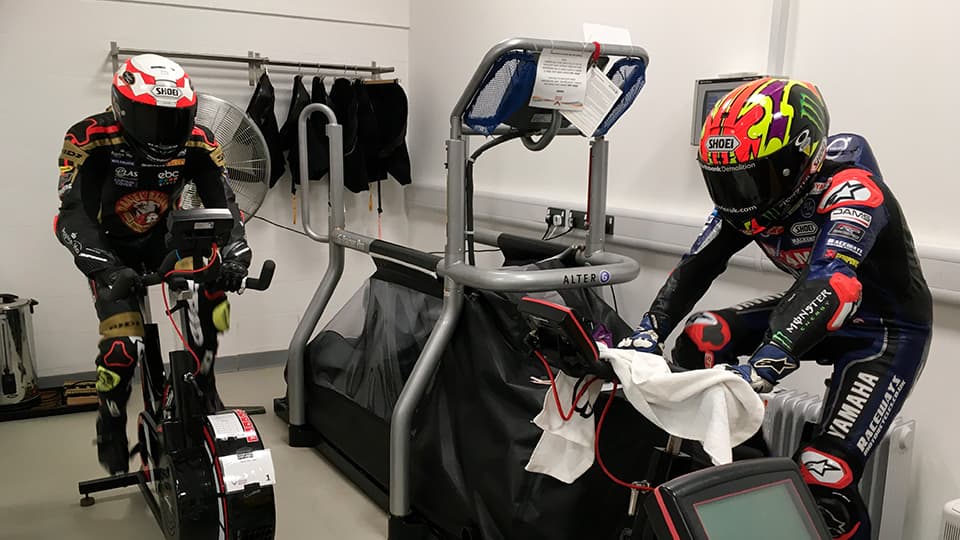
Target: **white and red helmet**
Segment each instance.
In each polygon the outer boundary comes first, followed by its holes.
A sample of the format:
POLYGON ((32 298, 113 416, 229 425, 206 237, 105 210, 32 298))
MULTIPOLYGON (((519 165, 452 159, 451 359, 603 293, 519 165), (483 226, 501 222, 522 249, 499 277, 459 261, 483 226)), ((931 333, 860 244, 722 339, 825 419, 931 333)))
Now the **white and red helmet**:
POLYGON ((128 59, 114 76, 112 88, 112 103, 114 113, 121 127, 121 132, 126 142, 143 157, 156 161, 165 161, 174 157, 184 146, 194 128, 194 122, 197 106, 197 96, 189 77, 180 65, 164 57, 153 54, 143 54, 128 59))

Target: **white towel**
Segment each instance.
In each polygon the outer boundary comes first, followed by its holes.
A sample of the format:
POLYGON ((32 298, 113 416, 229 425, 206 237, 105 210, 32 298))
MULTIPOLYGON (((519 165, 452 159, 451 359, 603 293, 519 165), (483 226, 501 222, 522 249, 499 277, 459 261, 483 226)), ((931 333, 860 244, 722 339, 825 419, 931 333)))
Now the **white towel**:
MULTIPOLYGON (((610 362, 620 381, 627 399, 644 416, 667 433, 685 439, 700 441, 715 465, 732 462, 732 448, 750 438, 761 426, 764 414, 763 402, 744 379, 723 370, 697 370, 674 374, 661 356, 623 349, 609 349, 599 342, 600 357, 610 362)), ((526 470, 549 475, 569 484, 589 469, 593 462, 594 421, 577 416, 564 423, 557 410, 552 392, 548 389, 543 411, 533 420, 544 432, 527 465, 526 470)), ((561 374, 558 379, 561 401, 569 409, 574 379, 561 374)), ((591 387, 590 398, 594 403, 597 389, 591 387)))
MULTIPOLYGON (((594 417, 585 418, 576 411, 569 421, 564 421, 557 409, 556 401, 552 390, 548 387, 544 400, 543 410, 532 420, 543 432, 526 467, 527 471, 549 475, 568 484, 572 483, 592 466, 594 459, 594 417)), ((570 411, 577 379, 560 372, 556 378, 557 391, 565 414, 570 411)), ((596 381, 588 390, 586 395, 580 400, 580 404, 588 404, 592 407, 601 391, 602 381, 596 381)))

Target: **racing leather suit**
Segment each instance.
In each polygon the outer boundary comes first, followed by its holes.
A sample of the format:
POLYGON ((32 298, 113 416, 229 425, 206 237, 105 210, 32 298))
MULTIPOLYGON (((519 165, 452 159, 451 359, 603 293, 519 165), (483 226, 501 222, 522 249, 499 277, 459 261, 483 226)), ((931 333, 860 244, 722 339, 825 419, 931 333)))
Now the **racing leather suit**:
POLYGON ((796 457, 835 539, 870 539, 870 522, 856 487, 865 463, 897 414, 923 368, 931 335, 932 304, 910 233, 897 201, 884 182, 868 142, 856 134, 839 134, 828 138, 826 160, 810 183, 810 191, 785 219, 754 237, 740 232, 713 212, 707 221, 703 231, 660 290, 648 313, 660 336, 667 336, 703 295, 733 255, 754 240, 775 265, 797 279, 787 292, 724 309, 693 314, 687 321, 673 351, 674 361, 688 368, 712 367, 716 363, 736 364, 740 355, 752 356, 750 362, 761 376, 773 383, 798 368, 798 358, 834 366, 820 421, 812 439, 803 443, 796 457))
MULTIPOLYGON (((249 264, 251 254, 244 237, 243 222, 232 191, 226 182, 223 155, 211 132, 205 128, 195 127, 185 146, 175 158, 163 163, 139 159, 123 139, 113 114, 108 112, 89 117, 71 127, 66 134, 59 162, 60 171, 59 194, 61 204, 54 228, 59 241, 73 254, 77 266, 89 279, 100 324, 99 354, 96 361, 98 375, 97 388, 100 398, 100 422, 107 423, 107 431, 123 430, 125 423, 125 407, 137 361, 144 353, 144 327, 138 292, 114 302, 101 299, 98 290, 105 286, 100 277, 123 266, 142 272, 155 271, 166 254, 166 216, 178 202, 188 180, 193 183, 202 202, 207 208, 228 208, 236 219, 229 243, 221 249, 222 257, 232 255, 249 264)), ((218 343, 217 331, 225 325, 213 322, 213 311, 227 312, 226 297, 223 291, 200 287, 189 310, 190 329, 186 332, 190 346, 203 362, 198 384, 211 390, 209 398, 216 399, 212 365, 218 343)))

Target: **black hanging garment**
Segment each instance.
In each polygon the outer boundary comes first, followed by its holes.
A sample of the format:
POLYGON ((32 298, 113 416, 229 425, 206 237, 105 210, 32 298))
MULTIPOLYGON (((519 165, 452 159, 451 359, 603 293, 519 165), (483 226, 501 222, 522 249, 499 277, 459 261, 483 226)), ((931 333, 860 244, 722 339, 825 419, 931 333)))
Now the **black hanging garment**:
POLYGON ((385 180, 388 173, 402 185, 411 184, 411 165, 405 139, 407 130, 408 105, 406 95, 399 83, 395 81, 388 83, 376 83, 364 85, 365 91, 376 126, 376 140, 370 145, 375 147, 373 165, 368 165, 371 181, 385 180))
MULTIPOLYGON (((324 114, 317 112, 312 115, 308 124, 312 136, 308 140, 310 155, 309 162, 312 178, 320 178, 328 173, 330 160, 329 149, 325 128, 328 122, 324 114)), ((312 82, 312 103, 318 103, 330 106, 323 77, 315 76, 312 82)))
POLYGON ((246 111, 261 131, 267 143, 270 159, 271 171, 269 184, 272 188, 285 171, 283 152, 284 148, 274 110, 275 104, 275 94, 273 86, 267 74, 263 73, 259 79, 246 111))
MULTIPOLYGON (((334 83, 329 96, 330 105, 337 117, 338 121, 343 126, 344 177, 345 187, 356 194, 368 190, 368 175, 366 167, 366 160, 359 136, 359 123, 360 117, 358 113, 359 101, 357 95, 357 85, 344 78, 337 78, 334 83)), ((368 119, 370 115, 364 115, 368 119)))
MULTIPOLYGON (((297 75, 294 80, 290 106, 287 118, 279 133, 284 143, 284 147, 288 151, 287 158, 291 172, 292 182, 291 191, 295 193, 300 180, 299 161, 299 151, 298 124, 299 117, 304 108, 311 103, 311 97, 304 84, 302 76, 297 75)), ((319 179, 325 170, 320 168, 320 160, 315 158, 315 151, 321 144, 313 130, 307 129, 308 157, 308 167, 309 177, 313 179, 319 179)))

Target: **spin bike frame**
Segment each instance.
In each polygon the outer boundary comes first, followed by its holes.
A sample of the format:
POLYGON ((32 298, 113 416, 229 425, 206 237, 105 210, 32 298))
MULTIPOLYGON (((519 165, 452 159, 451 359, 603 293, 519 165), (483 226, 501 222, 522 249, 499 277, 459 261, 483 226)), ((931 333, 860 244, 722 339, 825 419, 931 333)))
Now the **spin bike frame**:
MULTIPOLYGON (((323 104, 309 104, 299 116, 301 213, 304 230, 311 239, 329 245, 329 265, 292 338, 288 359, 288 386, 290 442, 308 440, 310 435, 306 417, 305 373, 306 345, 343 274, 346 249, 389 257, 435 272, 443 278, 443 304, 441 314, 396 403, 390 423, 390 477, 389 510, 393 519, 411 515, 411 428, 413 415, 438 367, 440 359, 455 330, 464 301, 464 287, 506 292, 531 292, 604 286, 629 282, 640 273, 639 263, 629 258, 604 251, 604 229, 606 206, 609 142, 600 136, 590 140, 590 223, 585 246, 578 246, 576 257, 579 267, 530 271, 479 268, 465 263, 465 170, 469 135, 483 135, 464 125, 464 115, 470 101, 479 90, 485 76, 500 56, 512 50, 538 52, 548 49, 593 53, 596 47, 593 43, 518 38, 501 42, 486 53, 450 114, 450 137, 446 142, 447 161, 446 244, 443 258, 346 230, 345 225, 342 129, 331 109, 323 104), (331 155, 329 193, 328 235, 316 233, 311 220, 310 181, 307 164, 307 120, 315 113, 323 113, 329 122, 326 128, 331 155), (587 274, 589 279, 569 279, 574 273, 587 274)), ((599 55, 648 58, 646 51, 637 46, 599 44, 599 55)), ((506 237, 523 242, 529 239, 483 230, 472 232, 477 242, 494 246, 506 237)), ((560 128, 558 135, 582 136, 577 128, 560 128)), ((495 133, 507 133, 508 127, 500 126, 495 133)))
MULTIPOLYGON (((168 277, 167 273, 174 269, 177 259, 177 251, 172 251, 164 260, 157 272, 141 276, 140 306, 144 319, 144 355, 139 361, 144 408, 148 414, 137 416, 149 424, 138 427, 138 431, 145 429, 147 434, 154 433, 161 442, 161 448, 145 448, 137 446, 132 453, 140 453, 145 464, 144 468, 135 472, 82 482, 78 486, 82 506, 91 506, 96 502, 91 494, 129 486, 138 485, 158 524, 163 528, 164 524, 159 503, 149 484, 154 480, 153 467, 162 455, 202 451, 194 436, 200 429, 200 418, 215 411, 205 411, 194 376, 195 358, 181 345, 177 350, 169 351, 170 363, 169 378, 163 367, 158 325, 152 319, 148 288, 166 282, 170 288, 170 294, 176 301, 170 312, 180 311, 180 327, 182 332, 189 331, 188 303, 194 292, 189 281, 205 282, 216 276, 218 269, 216 264, 201 272, 178 272, 168 277), (165 418, 164 385, 169 382, 174 401, 173 415, 165 418)), ((259 278, 246 278, 245 289, 265 291, 271 283, 275 267, 274 261, 264 261, 259 278)), ((118 282, 110 289, 101 294, 108 301, 125 297, 136 285, 130 282, 118 282)), ((203 260, 205 250, 179 253, 196 261, 203 260)), ((245 408, 250 415, 258 412, 256 407, 245 408)), ((258 413, 264 413, 261 406, 258 413)))

